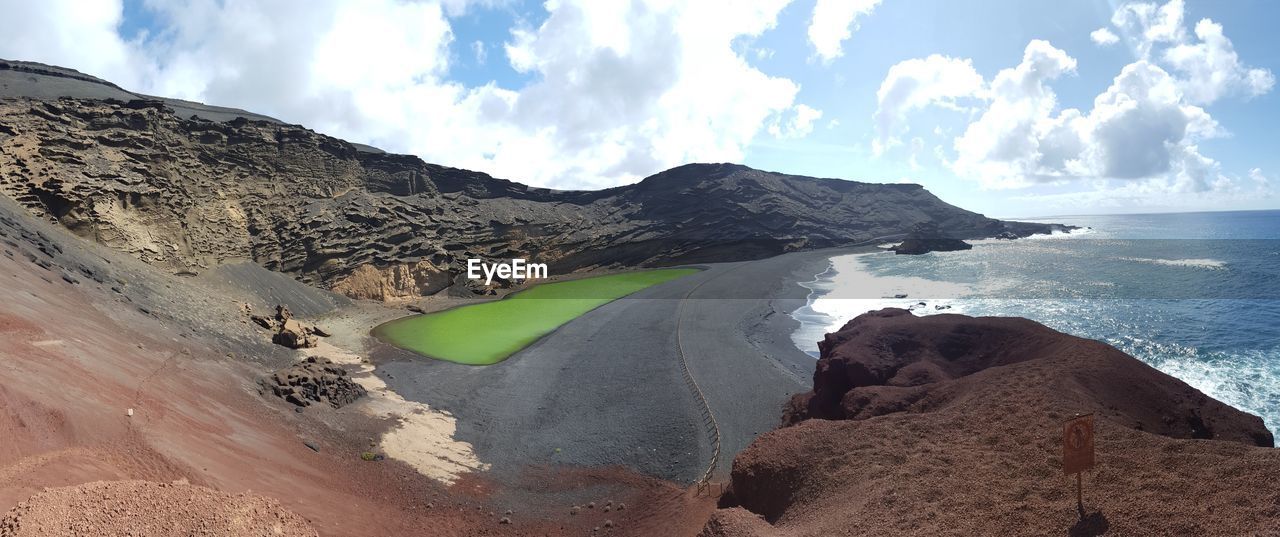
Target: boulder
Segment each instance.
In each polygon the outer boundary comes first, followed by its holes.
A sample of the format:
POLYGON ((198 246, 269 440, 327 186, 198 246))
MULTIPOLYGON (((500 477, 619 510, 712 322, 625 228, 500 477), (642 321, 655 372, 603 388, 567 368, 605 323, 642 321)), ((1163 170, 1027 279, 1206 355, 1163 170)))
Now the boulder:
POLYGON ((310 329, 295 319, 289 319, 284 321, 279 330, 273 338, 273 342, 280 345, 294 349, 315 347, 318 343, 317 338, 311 333, 310 329))
POLYGON ((313 403, 317 403, 337 408, 350 404, 367 393, 363 387, 351 379, 347 371, 326 358, 310 357, 303 361, 275 372, 259 382, 276 396, 299 407, 306 407, 313 403))

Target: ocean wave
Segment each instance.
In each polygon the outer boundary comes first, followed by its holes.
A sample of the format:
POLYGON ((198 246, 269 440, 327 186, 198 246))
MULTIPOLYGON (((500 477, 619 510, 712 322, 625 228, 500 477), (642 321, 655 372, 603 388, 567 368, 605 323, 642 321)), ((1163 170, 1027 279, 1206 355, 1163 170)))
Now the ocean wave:
POLYGON ((1133 354, 1144 361, 1154 364, 1157 369, 1183 381, 1210 396, 1234 407, 1260 416, 1272 431, 1280 430, 1280 391, 1275 387, 1280 386, 1280 350, 1242 350, 1230 353, 1214 353, 1203 355, 1197 352, 1174 352, 1170 353, 1144 352, 1140 349, 1132 349, 1133 354))
POLYGON ((1217 269, 1222 269, 1226 268, 1226 263, 1222 261, 1213 259, 1171 259, 1139 258, 1125 257, 1120 259, 1128 261, 1162 265, 1194 268, 1217 269))
POLYGON ((1045 240, 1071 238, 1079 238, 1083 236, 1094 234, 1095 230, 1088 227, 1083 227, 1073 230, 1066 230, 1054 229, 1048 234, 1038 234, 1025 237, 1021 240, 1045 240))

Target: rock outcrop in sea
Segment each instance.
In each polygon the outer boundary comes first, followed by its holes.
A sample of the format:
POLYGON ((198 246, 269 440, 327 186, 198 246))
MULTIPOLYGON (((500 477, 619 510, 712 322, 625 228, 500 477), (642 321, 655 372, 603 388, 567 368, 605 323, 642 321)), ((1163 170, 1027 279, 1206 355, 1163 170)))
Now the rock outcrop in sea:
MULTIPOLYGON (((970 250, 972 246, 962 240, 946 235, 935 222, 927 222, 914 225, 912 230, 901 243, 890 249, 897 254, 904 255, 919 255, 934 251, 951 251, 970 250)), ((998 238, 1009 238, 1011 232, 1003 232, 994 236, 998 238)))
POLYGON ((795 396, 784 413, 784 427, 761 436, 734 460, 731 489, 703 533, 707 536, 754 535, 900 534, 993 535, 1101 534, 1242 535, 1280 526, 1280 453, 1272 448, 1274 439, 1260 418, 1224 404, 1106 344, 1071 336, 1021 318, 978 318, 951 314, 917 317, 902 309, 887 309, 859 316, 821 342, 813 391, 795 396), (1084 476, 1084 514, 1078 513, 1073 479, 1062 474, 1062 429, 1065 419, 1092 412, 1096 425, 1097 467, 1084 476))

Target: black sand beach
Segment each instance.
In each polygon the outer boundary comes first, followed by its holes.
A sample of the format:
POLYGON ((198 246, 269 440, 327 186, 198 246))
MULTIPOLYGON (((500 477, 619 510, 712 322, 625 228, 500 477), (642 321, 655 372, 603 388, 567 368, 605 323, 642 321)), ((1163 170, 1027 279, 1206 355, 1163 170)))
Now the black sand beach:
POLYGON ((682 376, 681 353, 716 419, 721 443, 715 475, 726 475, 734 456, 759 434, 775 428, 783 404, 792 394, 809 389, 814 359, 793 347, 790 336, 797 324, 788 314, 804 304, 809 290, 797 284, 824 270, 831 256, 869 249, 865 247, 799 252, 751 262, 701 265, 706 271, 636 293, 586 314, 500 364, 481 368, 431 360, 382 344, 372 354, 389 387, 405 397, 451 413, 458 417, 458 439, 474 444, 478 456, 499 474, 545 464, 584 466, 622 465, 656 477, 687 483, 699 479, 714 457, 713 433, 702 417, 702 404, 682 376))

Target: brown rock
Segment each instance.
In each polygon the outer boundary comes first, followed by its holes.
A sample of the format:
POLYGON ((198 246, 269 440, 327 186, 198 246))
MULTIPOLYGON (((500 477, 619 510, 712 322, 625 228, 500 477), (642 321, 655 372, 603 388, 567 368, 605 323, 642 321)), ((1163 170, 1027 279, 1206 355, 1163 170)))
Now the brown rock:
POLYGON ((1063 334, 1026 319, 938 315, 919 318, 904 310, 888 309, 859 316, 823 341, 812 392, 795 397, 786 412, 786 427, 760 436, 735 459, 724 507, 739 507, 764 517, 771 525, 743 519, 742 513, 720 512, 705 526, 703 535, 941 534, 945 535, 1150 534, 1250 534, 1280 525, 1280 455, 1261 419, 1228 406, 1106 344, 1063 334), (1076 511, 1074 486, 1061 472, 1062 422, 1078 413, 1095 414, 1098 468, 1084 476, 1084 519, 1076 511))
POLYGON ((293 319, 289 319, 281 325, 279 330, 272 339, 274 343, 291 348, 309 348, 314 347, 318 344, 317 340, 303 324, 293 319))

